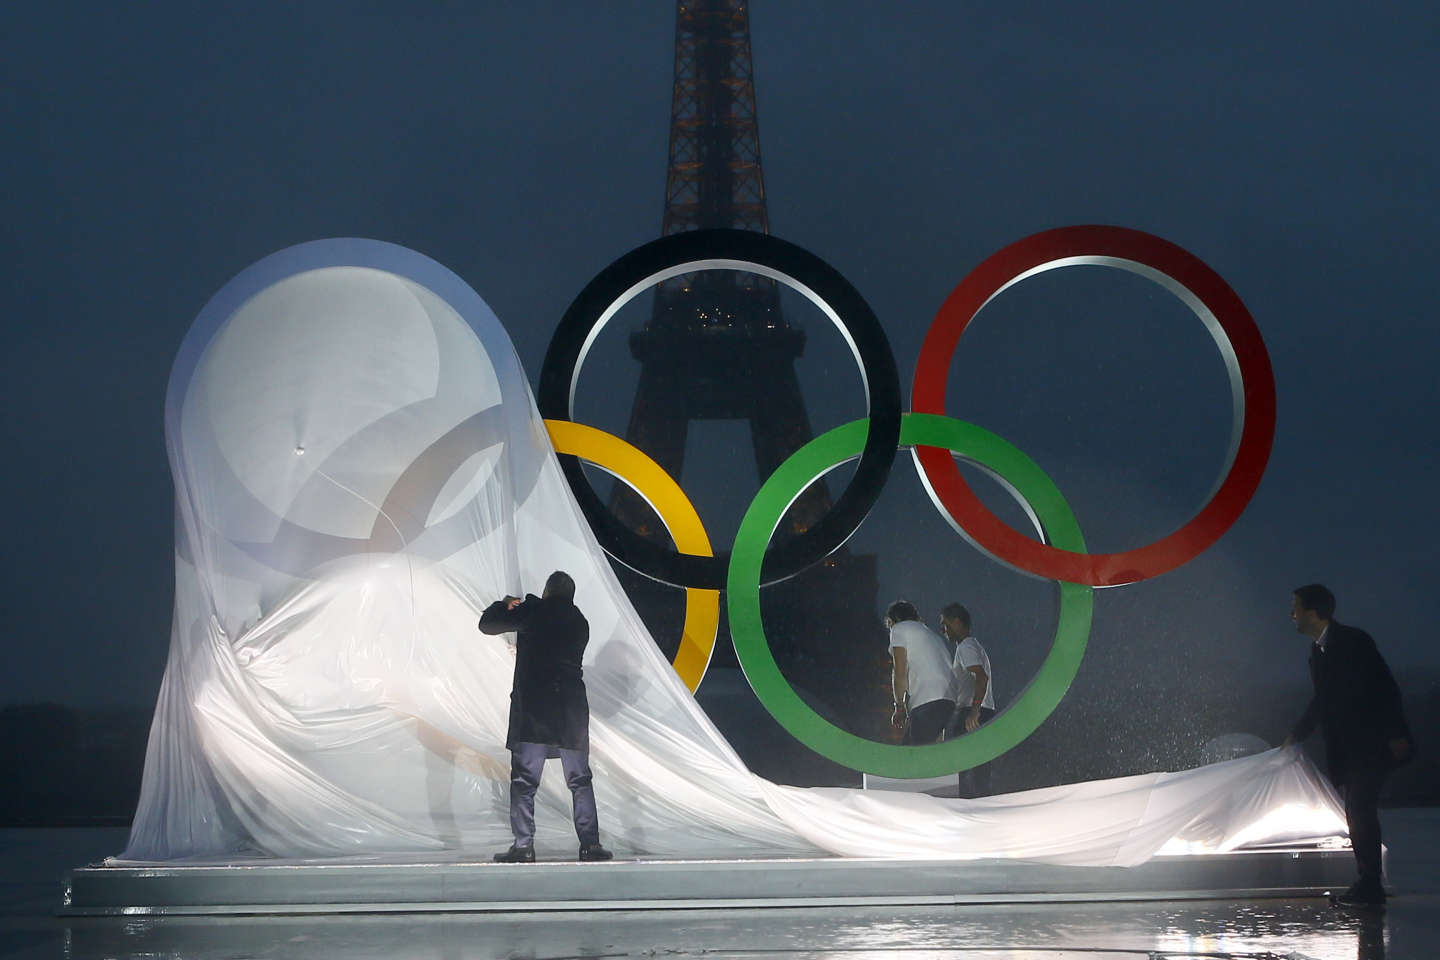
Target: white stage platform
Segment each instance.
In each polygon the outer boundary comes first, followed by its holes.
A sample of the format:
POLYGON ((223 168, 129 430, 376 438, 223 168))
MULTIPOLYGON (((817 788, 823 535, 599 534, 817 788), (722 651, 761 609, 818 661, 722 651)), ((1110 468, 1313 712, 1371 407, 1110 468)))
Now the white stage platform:
POLYGON ((933 861, 835 858, 718 860, 619 860, 601 864, 558 860, 533 864, 459 863, 434 864, 318 863, 187 866, 103 863, 74 869, 65 878, 61 915, 178 915, 382 912, 512 912, 754 907, 1227 899, 1318 895, 1347 887, 1355 872, 1350 849, 1296 846, 1215 855, 1159 856, 1137 867, 1073 867, 1010 861, 933 861))

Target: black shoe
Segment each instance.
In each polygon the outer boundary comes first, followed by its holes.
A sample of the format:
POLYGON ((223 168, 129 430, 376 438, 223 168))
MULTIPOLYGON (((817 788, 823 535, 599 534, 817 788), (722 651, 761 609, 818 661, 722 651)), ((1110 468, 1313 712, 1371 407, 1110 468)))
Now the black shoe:
POLYGON ((518 846, 512 845, 507 851, 495 854, 493 858, 494 862, 509 863, 532 863, 536 861, 533 846, 518 846))
POLYGON ((1332 896, 1331 900, 1334 905, 1341 907, 1360 909, 1385 909, 1386 897, 1382 889, 1360 885, 1358 882, 1341 894, 1332 896))
POLYGON ((613 853, 598 843, 581 845, 578 852, 578 859, 583 862, 589 862, 608 861, 613 859, 613 853))

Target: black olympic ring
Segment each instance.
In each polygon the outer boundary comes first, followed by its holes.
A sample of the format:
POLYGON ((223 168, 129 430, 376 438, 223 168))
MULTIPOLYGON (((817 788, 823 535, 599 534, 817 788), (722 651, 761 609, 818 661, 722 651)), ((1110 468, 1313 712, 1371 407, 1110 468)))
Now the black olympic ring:
MULTIPOLYGON (((835 323, 855 355, 867 394, 869 427, 864 447, 850 482, 821 521, 772 549, 764 561, 760 582, 769 584, 792 577, 832 553, 856 531, 878 499, 898 450, 902 411, 898 375, 890 345, 871 307, 836 269, 802 248, 769 235, 744 230, 712 229, 673 234, 640 246, 611 263, 585 286, 566 311, 548 347, 540 376, 537 405, 545 419, 572 420, 575 388, 585 357, 603 327, 628 301, 652 285, 675 276, 710 269, 727 269, 759 274, 785 284, 810 299, 835 323)), ((560 455, 561 467, 601 547, 611 556, 642 574, 674 586, 725 589, 731 556, 728 550, 709 557, 681 554, 643 538, 615 518, 590 485, 576 456, 560 455)))

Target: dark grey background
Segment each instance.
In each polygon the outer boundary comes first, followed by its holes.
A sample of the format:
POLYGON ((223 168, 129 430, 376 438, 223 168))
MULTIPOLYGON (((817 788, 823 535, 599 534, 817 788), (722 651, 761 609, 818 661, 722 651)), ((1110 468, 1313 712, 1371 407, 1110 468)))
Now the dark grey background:
MULTIPOLYGON (((1440 664, 1432 634, 1437 479, 1434 297, 1437 213, 1434 55, 1440 16, 1427 2, 1360 10, 1349 4, 896 4, 765 0, 751 14, 771 231, 828 259, 864 293, 888 330, 906 389, 924 332, 945 294, 988 253, 1039 229, 1076 222, 1117 223, 1157 233, 1193 251, 1228 279, 1258 320, 1276 369, 1280 419, 1270 468, 1250 509, 1214 549, 1164 578, 1099 594, 1090 652, 1056 724, 1092 730, 1061 752, 1108 752, 1121 770, 1192 761, 1205 738, 1242 729, 1277 739, 1303 697, 1305 645, 1287 621, 1290 588, 1323 579, 1340 595, 1340 617, 1371 629, 1416 704, 1434 703, 1440 664), (1198 718, 1157 728, 1157 716, 1198 718)), ((666 169, 674 6, 658 1, 591 3, 13 4, 0 14, 3 195, 3 502, 7 504, 2 704, 47 701, 88 709, 150 706, 164 666, 172 590, 171 490, 161 428, 166 375, 181 338, 206 299, 246 264, 289 244, 338 234, 381 238, 421 250, 469 280, 505 323, 534 382, 553 326, 574 294, 610 260, 658 234, 666 169)), ((1137 547, 1185 522, 1215 482, 1230 419, 1223 368, 1201 325, 1161 289, 1130 276, 1086 267, 1033 279, 982 312, 952 365, 950 412, 1007 436, 1037 460, 1069 497, 1094 550, 1137 547)), ((928 616, 953 597, 971 604, 1003 698, 1013 697, 1048 647, 1052 590, 981 559, 934 515, 904 458, 854 547, 880 554, 882 602, 905 595, 928 616)), ((683 479, 719 540, 727 540, 757 483, 735 424, 713 424, 697 437, 683 479)), ((811 337, 800 372, 817 430, 864 413, 858 378, 837 334, 809 307, 790 311, 811 337)), ((582 384, 579 418, 621 431, 634 382, 621 324, 606 333, 582 384)))

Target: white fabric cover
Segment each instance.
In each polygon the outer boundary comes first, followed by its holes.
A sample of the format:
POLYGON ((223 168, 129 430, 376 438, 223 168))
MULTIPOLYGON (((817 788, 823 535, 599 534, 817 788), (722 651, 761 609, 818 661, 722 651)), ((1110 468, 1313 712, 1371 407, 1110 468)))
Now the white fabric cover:
MULTIPOLYGON (((1236 844, 1344 831, 1333 795, 1296 750, 1276 751, 1176 774, 1154 774, 966 802, 906 794, 777 786, 750 774, 658 652, 610 571, 566 487, 513 347, 490 308, 455 275, 415 252, 375 241, 330 239, 281 251, 243 272, 208 303, 181 348, 169 386, 165 424, 176 492, 176 598, 170 654, 151 732, 141 797, 124 861, 225 861, 259 858, 474 859, 508 844, 506 722, 512 663, 504 639, 477 633, 478 612, 495 597, 538 590, 552 569, 570 571, 592 630, 585 667, 591 710, 592 759, 603 840, 619 853, 661 856, 849 855, 930 858, 1016 857, 1072 864, 1135 864, 1163 849, 1224 850, 1236 844)), ((547 773, 537 801, 540 850, 574 848, 568 793, 557 770, 547 773)))

